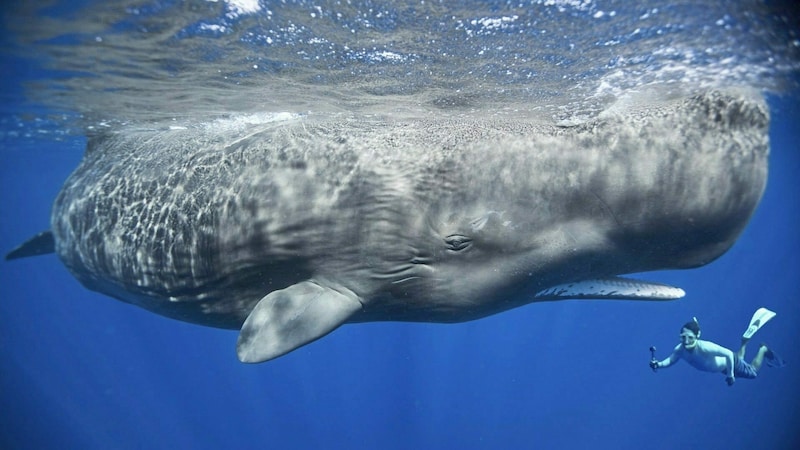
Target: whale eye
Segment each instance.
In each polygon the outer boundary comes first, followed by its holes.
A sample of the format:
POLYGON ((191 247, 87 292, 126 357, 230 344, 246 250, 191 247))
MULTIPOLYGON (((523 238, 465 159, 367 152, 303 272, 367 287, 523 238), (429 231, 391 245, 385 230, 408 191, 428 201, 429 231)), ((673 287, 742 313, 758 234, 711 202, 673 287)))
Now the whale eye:
POLYGON ((460 235, 449 235, 444 240, 447 246, 447 249, 453 251, 460 251, 471 247, 472 239, 466 236, 460 235))

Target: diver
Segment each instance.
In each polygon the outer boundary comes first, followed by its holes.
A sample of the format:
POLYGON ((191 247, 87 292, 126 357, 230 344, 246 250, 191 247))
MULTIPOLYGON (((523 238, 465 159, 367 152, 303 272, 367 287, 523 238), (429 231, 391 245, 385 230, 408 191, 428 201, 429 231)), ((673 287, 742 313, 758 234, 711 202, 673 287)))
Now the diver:
POLYGON ((748 327, 742 337, 741 347, 735 355, 732 351, 713 342, 699 339, 701 333, 699 324, 696 318, 684 325, 680 331, 680 342, 669 357, 659 362, 655 357, 655 347, 650 347, 651 355, 650 367, 655 371, 659 368, 669 367, 682 359, 698 370, 725 374, 727 383, 730 387, 734 384, 736 377, 754 379, 765 360, 768 366, 781 367, 786 364, 778 355, 762 343, 756 355, 749 364, 744 359, 746 346, 753 334, 777 314, 765 308, 760 308, 754 314, 748 327))

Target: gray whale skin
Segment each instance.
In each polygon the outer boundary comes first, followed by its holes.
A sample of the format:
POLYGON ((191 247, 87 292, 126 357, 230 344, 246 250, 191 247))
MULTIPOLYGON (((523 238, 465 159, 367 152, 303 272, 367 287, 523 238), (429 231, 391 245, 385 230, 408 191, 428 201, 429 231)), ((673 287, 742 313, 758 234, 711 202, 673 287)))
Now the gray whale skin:
POLYGON ((763 193, 767 176, 769 114, 762 98, 751 93, 711 91, 675 100, 612 108, 589 122, 567 128, 509 120, 429 119, 421 120, 296 118, 237 127, 121 131, 90 137, 83 161, 65 183, 53 206, 50 228, 8 254, 7 260, 54 251, 77 279, 88 288, 169 317, 208 326, 241 329, 236 349, 241 362, 259 362, 278 357, 321 337, 345 323, 372 321, 460 322, 480 318, 532 302, 577 298, 667 300, 684 296, 680 288, 618 277, 627 273, 696 267, 709 263, 729 249, 747 223, 763 193))

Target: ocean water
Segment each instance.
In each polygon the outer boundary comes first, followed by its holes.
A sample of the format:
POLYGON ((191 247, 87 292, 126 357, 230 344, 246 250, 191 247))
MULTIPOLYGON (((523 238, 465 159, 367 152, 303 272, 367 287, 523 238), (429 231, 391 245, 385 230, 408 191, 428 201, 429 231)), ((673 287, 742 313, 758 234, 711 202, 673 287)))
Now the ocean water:
POLYGON ((795 448, 800 397, 797 386, 800 272, 800 203, 797 199, 800 41, 797 13, 786 2, 595 2, 591 1, 459 2, 277 2, 233 1, 39 2, 3 6, 0 101, 0 249, 7 251, 48 226, 50 206, 63 181, 80 161, 88 136, 104 130, 177 127, 188 128, 273 120, 278 112, 323 117, 411 118, 423 116, 511 118, 546 123, 577 124, 626 101, 652 101, 710 88, 757 90, 766 96, 772 116, 770 174, 765 196, 738 243, 721 258, 702 268, 646 274, 647 278, 683 287, 688 296, 672 303, 573 301, 534 304, 464 324, 370 323, 344 326, 327 337, 273 361, 257 365, 239 364, 234 351, 237 333, 170 320, 84 289, 53 255, 0 263, 0 449, 280 448, 650 448, 795 448), (785 368, 763 368, 757 380, 740 380, 730 388, 721 376, 695 371, 685 363, 653 373, 647 365, 652 344, 662 359, 676 343, 680 325, 697 316, 705 338, 735 350, 753 312, 763 305, 779 314, 753 338, 748 360, 759 342, 766 342, 789 362, 785 368))

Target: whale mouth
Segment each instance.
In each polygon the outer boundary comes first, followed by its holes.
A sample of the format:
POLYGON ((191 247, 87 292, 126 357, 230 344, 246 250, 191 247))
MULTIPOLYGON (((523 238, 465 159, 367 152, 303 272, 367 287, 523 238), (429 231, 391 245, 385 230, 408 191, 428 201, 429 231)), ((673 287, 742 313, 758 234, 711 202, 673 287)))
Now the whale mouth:
POLYGON ((544 301, 572 299, 607 299, 657 301, 676 300, 685 296, 685 291, 680 288, 660 283, 620 277, 590 279, 556 285, 537 292, 534 296, 534 301, 544 301))

